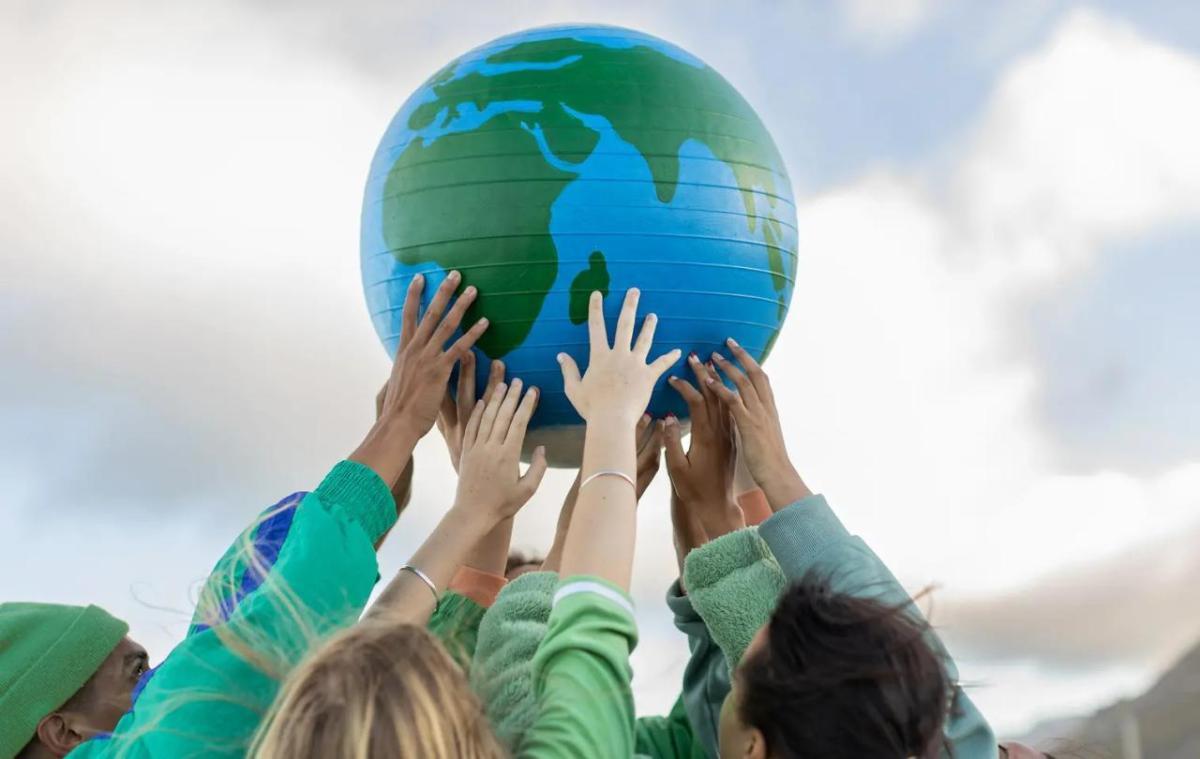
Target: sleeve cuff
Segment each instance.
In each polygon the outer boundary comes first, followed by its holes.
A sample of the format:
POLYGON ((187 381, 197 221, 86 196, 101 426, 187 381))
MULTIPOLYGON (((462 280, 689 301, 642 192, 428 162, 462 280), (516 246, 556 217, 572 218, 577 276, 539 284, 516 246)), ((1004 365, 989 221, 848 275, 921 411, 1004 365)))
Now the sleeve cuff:
POLYGON ((763 491, 759 487, 737 496, 737 502, 743 513, 747 526, 755 526, 763 523, 773 515, 768 501, 763 491))
POLYGON ((599 577, 587 575, 576 575, 561 579, 555 591, 553 598, 552 607, 557 607, 567 599, 580 595, 585 595, 595 598, 601 598, 613 605, 625 611, 630 617, 634 617, 635 613, 634 605, 627 591, 612 583, 599 577))
POLYGON ((818 494, 807 497, 788 506, 775 514, 759 526, 758 532, 776 556, 815 556, 834 540, 843 540, 850 537, 849 533, 828 505, 823 495, 818 494))
POLYGON ((715 584, 735 571, 765 559, 774 560, 770 550, 755 528, 745 528, 720 537, 691 551, 685 559, 684 576, 686 585, 691 593, 715 584))
POLYGON ((497 596, 506 585, 507 581, 503 576, 480 570, 465 565, 459 567, 449 585, 450 590, 468 598, 485 608, 490 607, 495 601, 497 596))
POLYGON ((373 543, 379 540, 394 524, 397 517, 395 503, 389 487, 371 468, 357 462, 345 460, 335 465, 318 487, 315 492, 322 501, 330 506, 337 505, 364 528, 373 543))

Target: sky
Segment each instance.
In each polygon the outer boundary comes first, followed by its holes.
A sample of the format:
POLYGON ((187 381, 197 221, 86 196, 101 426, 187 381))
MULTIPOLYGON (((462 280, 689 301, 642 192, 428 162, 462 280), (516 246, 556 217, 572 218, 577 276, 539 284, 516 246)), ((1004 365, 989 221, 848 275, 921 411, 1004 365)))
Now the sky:
MULTIPOLYGON (((1139 692, 1200 636, 1200 382, 1200 140, 1200 5, 1181 3, 929 0, 812 2, 446 2, 176 2, 4 0, 0 5, 0 528, 0 599, 98 603, 126 619, 157 660, 183 635, 197 587, 231 538, 266 504, 311 486, 364 435, 388 364, 367 317, 358 271, 358 214, 369 161, 392 113, 427 76, 476 44, 530 26, 586 20, 635 27, 679 44, 722 72, 759 112, 785 157, 798 199, 800 255, 793 306, 769 363, 791 452, 804 476, 912 590, 934 586, 929 614, 956 657, 967 689, 1001 734, 1018 735, 1040 720, 1075 714, 1139 692)), ((675 572, 664 481, 657 481, 640 507, 635 586, 641 637, 633 658, 639 711, 664 713, 675 697, 687 650, 661 599, 675 572)), ((391 576, 449 505, 451 468, 436 435, 418 447, 414 503, 381 556, 383 576, 391 576)), ((554 472, 518 519, 516 546, 545 550, 570 473, 554 472)))

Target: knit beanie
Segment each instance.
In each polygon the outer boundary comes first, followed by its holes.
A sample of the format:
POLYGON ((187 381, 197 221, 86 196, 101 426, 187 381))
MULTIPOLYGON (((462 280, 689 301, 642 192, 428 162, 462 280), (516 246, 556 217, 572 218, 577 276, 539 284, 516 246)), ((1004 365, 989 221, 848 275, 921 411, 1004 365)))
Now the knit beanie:
POLYGON ((40 720, 64 704, 83 687, 122 640, 129 626, 96 606, 82 607, 35 603, 0 603, 0 757, 14 757, 33 737, 40 720))

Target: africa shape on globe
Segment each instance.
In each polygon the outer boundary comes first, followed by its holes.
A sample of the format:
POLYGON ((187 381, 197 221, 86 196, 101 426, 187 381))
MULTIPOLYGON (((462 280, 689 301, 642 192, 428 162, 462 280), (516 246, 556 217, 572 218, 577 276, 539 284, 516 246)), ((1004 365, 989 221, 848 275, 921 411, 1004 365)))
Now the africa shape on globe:
MULTIPOLYGON (((528 445, 554 440, 552 430, 581 423, 564 395, 555 354, 565 350, 586 368, 588 294, 603 291, 610 334, 626 288, 637 285, 642 291, 640 312, 660 316, 652 356, 676 347, 707 357, 731 335, 756 357, 765 358, 779 333, 790 303, 796 263, 795 211, 788 177, 777 148, 753 109, 724 78, 689 53, 649 35, 615 26, 570 26, 537 29, 506 36, 471 51, 436 73, 405 102, 386 130, 373 160, 364 198, 361 251, 364 290, 374 326, 389 353, 394 353, 400 330, 400 313, 408 284, 417 272, 427 275, 425 300, 448 272, 456 269, 481 292, 466 321, 488 316, 491 325, 477 345, 480 390, 491 358, 504 358, 509 373, 542 390, 528 445)), ((660 383, 648 411, 686 416, 686 406, 674 392, 660 383)), ((683 361, 671 373, 689 375, 683 361)))

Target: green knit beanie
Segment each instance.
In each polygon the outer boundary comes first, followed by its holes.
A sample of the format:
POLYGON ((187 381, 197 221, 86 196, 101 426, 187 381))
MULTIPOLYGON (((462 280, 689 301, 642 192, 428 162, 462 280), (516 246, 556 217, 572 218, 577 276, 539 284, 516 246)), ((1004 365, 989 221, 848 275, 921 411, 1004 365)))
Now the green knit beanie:
POLYGON ((34 737, 39 720, 60 707, 82 688, 128 632, 128 625, 95 606, 82 607, 34 603, 0 603, 0 757, 13 757, 34 737))

